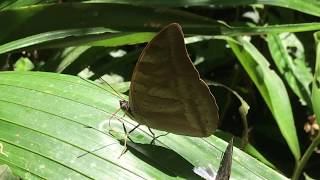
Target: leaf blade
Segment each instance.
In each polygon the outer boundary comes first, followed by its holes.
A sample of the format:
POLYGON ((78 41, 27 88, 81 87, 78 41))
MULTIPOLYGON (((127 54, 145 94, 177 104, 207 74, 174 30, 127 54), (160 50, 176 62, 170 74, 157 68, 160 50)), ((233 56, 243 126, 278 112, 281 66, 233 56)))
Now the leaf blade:
MULTIPOLYGON (((174 179, 179 178, 167 174, 136 156, 130 151, 126 153, 118 160, 118 157, 123 149, 119 142, 103 130, 108 130, 108 120, 112 113, 118 109, 118 98, 88 82, 72 76, 49 73, 31 72, 0 72, 1 83, 0 107, 0 123, 8 126, 2 126, 0 143, 4 144, 4 151, 10 157, 0 156, 0 163, 11 162, 13 172, 27 179, 34 179, 26 175, 26 171, 32 173, 33 177, 54 178, 61 178, 58 173, 52 171, 56 168, 44 168, 40 171, 37 171, 41 164, 46 163, 61 170, 61 174, 84 179, 92 178, 96 179, 108 177, 113 178, 135 178, 142 179, 159 178, 174 179), (95 152, 91 151, 109 144, 107 147, 95 152), (22 129, 24 136, 15 136, 22 129), (87 152, 93 152, 80 158, 76 158, 87 152), (87 168, 94 163, 96 168, 87 168), (19 157, 25 158, 22 162, 19 157), (32 162, 26 163, 27 159, 32 162)), ((219 159, 226 146, 225 142, 213 136, 205 139, 187 137, 170 134, 159 139, 158 145, 171 149, 194 166, 210 163, 214 164, 217 170, 220 163, 214 159, 219 159)), ((271 178, 282 179, 286 178, 267 167, 253 158, 234 148, 235 157, 233 162, 232 175, 235 179, 242 179, 248 177, 255 179, 266 179, 271 178), (251 162, 248 168, 248 161, 251 162)), ((148 144, 151 140, 151 136, 146 134, 147 129, 143 127, 131 135, 135 142, 140 142, 148 144)), ((117 120, 113 120, 111 125, 117 132, 122 132, 122 125, 117 120)), ((130 125, 128 121, 125 126, 132 128, 134 124, 130 125)), ((164 132, 154 131, 158 134, 164 132)))

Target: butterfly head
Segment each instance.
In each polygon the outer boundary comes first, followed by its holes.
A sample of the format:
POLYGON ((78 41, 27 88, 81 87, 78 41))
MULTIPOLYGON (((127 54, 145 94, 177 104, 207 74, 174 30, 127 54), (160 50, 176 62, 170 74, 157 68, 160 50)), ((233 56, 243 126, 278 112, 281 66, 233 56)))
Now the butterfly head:
POLYGON ((120 105, 120 108, 125 111, 127 112, 131 111, 130 110, 129 102, 125 100, 121 100, 119 101, 120 105))

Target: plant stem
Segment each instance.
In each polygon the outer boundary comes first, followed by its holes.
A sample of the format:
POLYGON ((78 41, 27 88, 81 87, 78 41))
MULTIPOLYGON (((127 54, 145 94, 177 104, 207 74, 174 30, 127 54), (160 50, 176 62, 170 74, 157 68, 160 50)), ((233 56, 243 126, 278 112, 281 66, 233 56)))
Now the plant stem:
POLYGON ((295 168, 292 176, 292 180, 298 180, 300 176, 303 169, 308 161, 310 157, 314 151, 314 150, 320 143, 320 134, 318 131, 318 134, 314 140, 312 142, 300 160, 296 163, 296 167, 295 168))

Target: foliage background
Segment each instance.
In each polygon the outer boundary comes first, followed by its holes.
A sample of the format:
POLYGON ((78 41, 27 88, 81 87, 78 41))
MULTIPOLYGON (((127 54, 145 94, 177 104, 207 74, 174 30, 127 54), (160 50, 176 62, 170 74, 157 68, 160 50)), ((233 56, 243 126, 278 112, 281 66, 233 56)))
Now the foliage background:
MULTIPOLYGON (((39 173, 40 163, 53 161, 72 171, 61 170, 61 175, 73 177, 78 173, 89 179, 103 176, 107 169, 110 176, 118 176, 116 166, 125 169, 123 177, 178 177, 194 176, 187 173, 181 173, 176 169, 168 168, 175 176, 160 168, 168 165, 159 162, 156 166, 145 159, 157 161, 159 157, 149 156, 143 151, 151 147, 137 147, 133 144, 128 146, 140 153, 145 164, 129 164, 141 162, 134 156, 138 153, 132 152, 120 162, 115 158, 116 154, 107 155, 111 150, 98 151, 83 157, 102 160, 100 167, 83 172, 86 167, 74 167, 74 163, 68 164, 80 152, 84 153, 113 142, 116 138, 107 135, 98 128, 99 124, 118 108, 118 99, 106 91, 78 78, 59 74, 77 75, 94 80, 102 77, 121 92, 126 92, 128 84, 123 82, 129 81, 136 61, 146 42, 150 40, 160 28, 172 22, 177 22, 181 24, 186 35, 186 41, 189 54, 200 73, 202 78, 224 84, 236 91, 250 106, 247 131, 249 144, 242 146, 239 138, 237 146, 287 177, 298 178, 302 171, 316 179, 320 177, 316 170, 319 165, 319 154, 312 152, 319 142, 316 132, 313 136, 305 132, 304 127, 315 114, 319 114, 319 54, 318 37, 320 4, 317 0, 257 1, 247 0, 207 1, 168 1, 149 0, 129 1, 125 0, 115 1, 108 0, 75 2, 65 1, 18 0, 1 2, 0 23, 0 66, 3 71, 15 71, 1 73, 1 104, 0 117, 2 124, 0 140, 6 155, 15 154, 15 158, 0 157, 0 162, 8 164, 14 173, 27 179, 51 177, 61 166, 52 166, 49 172, 39 173), (19 131, 25 139, 15 139, 12 135, 19 131), (53 74, 33 73, 24 71, 41 71, 59 73, 53 74), (59 152, 63 150, 72 154, 66 153, 62 162, 59 152), (64 123, 58 125, 55 120, 60 117, 64 123), (143 167, 145 171, 131 169, 136 166, 143 167), (33 149, 30 143, 39 143, 37 148, 33 149), (31 159, 36 159, 32 164, 25 163, 31 159), (75 121, 77 126, 67 124, 75 121), (12 124, 19 125, 17 129, 13 128, 12 124), (107 166, 104 161, 113 162, 107 166), (54 97, 63 97, 63 101, 54 97), (56 115, 53 119, 49 114, 56 115), (32 129, 32 133, 25 129, 32 129)), ((207 145, 201 141, 172 135, 162 140, 162 146, 169 147, 188 161, 181 169, 190 171, 190 162, 193 166, 204 165, 211 162, 217 170, 219 161, 207 161, 199 163, 199 159, 206 159, 213 150, 217 151, 209 156, 218 160, 226 144, 212 137, 207 140, 212 146, 210 150, 204 150, 207 145), (181 147, 189 147, 195 143, 200 143, 200 148, 193 147, 191 154, 178 146, 182 142, 186 142, 181 147), (196 156, 199 151, 203 152, 202 157, 196 156)), ((237 98, 224 88, 211 87, 219 105, 221 121, 216 136, 226 139, 232 134, 242 138, 245 128, 238 110, 240 104, 237 98)), ((235 179, 259 177, 280 179, 284 177, 271 170, 269 175, 261 175, 265 168, 252 158, 252 167, 248 167, 244 160, 249 157, 239 151, 239 158, 232 171, 235 179)), ((150 137, 139 131, 132 137, 138 142, 149 143, 150 137)), ((160 152, 162 157, 166 152, 159 148, 149 152, 160 152)), ((79 159, 79 164, 90 166, 85 159, 79 159)), ((118 145, 111 151, 121 152, 122 146, 118 145)))

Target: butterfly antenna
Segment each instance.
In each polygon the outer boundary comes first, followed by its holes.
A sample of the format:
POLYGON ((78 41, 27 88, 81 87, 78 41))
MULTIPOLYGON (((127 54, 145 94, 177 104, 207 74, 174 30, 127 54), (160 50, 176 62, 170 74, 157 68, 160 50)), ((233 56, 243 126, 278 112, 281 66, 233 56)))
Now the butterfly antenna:
POLYGON ((119 157, 117 158, 120 159, 123 154, 127 151, 127 139, 129 138, 126 128, 124 124, 122 124, 125 134, 124 143, 124 148, 121 153, 119 157))
POLYGON ((96 149, 92 150, 93 151, 88 151, 85 153, 78 156, 77 158, 80 158, 88 154, 91 154, 95 152, 105 148, 112 145, 116 144, 118 143, 110 143, 112 144, 105 145, 96 149))
POLYGON ((111 88, 115 93, 111 92, 108 90, 89 80, 81 77, 79 76, 81 79, 99 88, 105 91, 109 92, 115 96, 120 97, 118 98, 123 99, 121 95, 116 91, 115 90, 110 84, 105 81, 100 77, 99 79, 100 79, 104 82, 108 84, 109 88, 110 86, 111 88))
MULTIPOLYGON (((109 92, 123 100, 122 96, 107 82, 100 77, 99 79, 107 84, 116 94, 115 94, 112 92, 111 92, 95 83, 94 83, 91 81, 90 81, 87 79, 80 77, 82 79, 95 86, 99 88, 109 92)), ((111 119, 115 117, 116 115, 120 110, 119 108, 118 110, 115 111, 117 112, 112 113, 111 117, 109 119, 109 127, 111 130, 111 122, 110 124, 111 119)), ((120 121, 122 121, 117 118, 116 119, 120 121)))
POLYGON ((105 83, 117 94, 120 99, 123 99, 121 95, 112 87, 109 83, 100 77, 98 78, 105 83))

